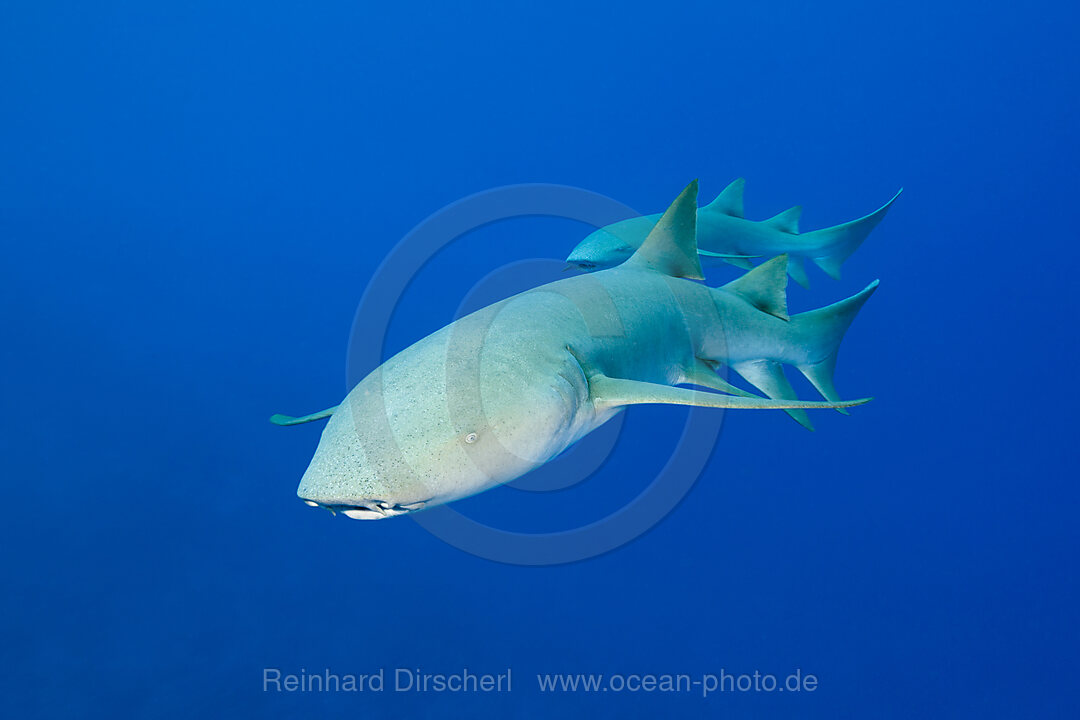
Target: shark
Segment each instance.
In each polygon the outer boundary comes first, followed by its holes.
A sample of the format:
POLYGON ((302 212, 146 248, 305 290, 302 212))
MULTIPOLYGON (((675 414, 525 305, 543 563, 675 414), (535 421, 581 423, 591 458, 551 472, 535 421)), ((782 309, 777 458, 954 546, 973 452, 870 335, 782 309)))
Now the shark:
POLYGON ((296 493, 309 505, 326 508, 357 520, 392 518, 468 497, 512 480, 548 462, 631 405, 668 404, 739 410, 784 410, 809 429, 808 409, 847 410, 872 398, 841 400, 832 381, 839 345, 853 318, 877 287, 876 281, 845 301, 789 316, 786 295, 788 257, 780 255, 719 288, 704 285, 696 240, 698 230, 697 181, 680 192, 633 254, 615 268, 573 276, 527 290, 466 315, 397 353, 359 382, 337 407, 300 417, 273 415, 274 424, 291 425, 329 418, 296 493), (822 395, 823 400, 799 400, 783 372, 784 365, 796 367, 822 395), (719 371, 728 365, 766 396, 727 383, 719 371))
MULTIPOLYGON (((703 258, 728 263, 747 270, 752 268, 754 259, 788 254, 788 273, 801 286, 808 288, 810 283, 803 260, 810 260, 832 278, 840 279, 842 263, 855 251, 882 220, 901 193, 902 188, 883 206, 866 216, 843 224, 799 234, 802 206, 792 207, 764 221, 745 220, 743 206, 745 179, 739 178, 730 183, 712 202, 700 208, 697 216, 698 252, 703 258)), ((654 214, 626 219, 596 230, 579 243, 567 258, 568 266, 588 271, 610 268, 628 259, 642 244, 661 216, 654 214)))

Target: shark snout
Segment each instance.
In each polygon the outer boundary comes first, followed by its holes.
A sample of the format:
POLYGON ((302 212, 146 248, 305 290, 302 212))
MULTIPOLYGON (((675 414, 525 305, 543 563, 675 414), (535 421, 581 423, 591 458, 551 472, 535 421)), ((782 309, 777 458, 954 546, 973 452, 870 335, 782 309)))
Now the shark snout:
POLYGON ((633 247, 616 237, 604 231, 597 231, 590 235, 576 247, 566 259, 567 263, 588 272, 614 267, 629 258, 633 251, 633 247))
POLYGON ((393 492, 374 477, 364 476, 356 467, 350 467, 351 473, 342 472, 324 455, 321 459, 319 455, 305 473, 297 490, 297 496, 310 506, 325 508, 334 513, 340 512, 353 519, 364 520, 375 520, 404 514, 424 508, 433 498, 420 487, 393 492))
POLYGON ((579 269, 588 270, 595 269, 596 264, 586 257, 576 251, 566 258, 567 266, 563 269, 564 272, 575 268, 579 269))

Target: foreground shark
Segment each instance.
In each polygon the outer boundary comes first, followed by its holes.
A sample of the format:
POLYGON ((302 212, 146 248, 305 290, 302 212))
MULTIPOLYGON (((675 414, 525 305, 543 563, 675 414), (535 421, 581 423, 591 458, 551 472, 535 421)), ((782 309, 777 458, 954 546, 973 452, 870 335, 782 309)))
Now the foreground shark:
MULTIPOLYGON (((789 254, 788 272, 802 287, 810 287, 802 258, 810 259, 834 279, 839 279, 841 265, 860 245, 886 214, 902 190, 878 210, 862 218, 836 226, 799 234, 798 225, 802 210, 798 205, 764 221, 744 220, 743 207, 744 178, 731 182, 715 200, 697 211, 698 254, 708 258, 715 258, 749 270, 754 258, 789 254)), ((636 251, 661 216, 655 214, 631 218, 611 224, 592 233, 578 244, 566 260, 584 270, 604 269, 620 264, 636 251)))
POLYGON ((356 519, 381 519, 460 499, 512 480, 547 462, 631 404, 655 403, 738 409, 785 409, 809 427, 805 408, 847 408, 869 400, 839 401, 831 377, 841 337, 878 283, 837 304, 789 317, 786 308, 786 257, 775 258, 719 289, 692 281, 703 279, 696 246, 696 180, 679 195, 628 261, 612 269, 553 282, 505 299, 460 319, 396 354, 359 383, 338 407, 301 418, 273 416, 276 424, 294 424, 331 416, 297 492, 309 505, 326 507, 356 519), (796 366, 827 400, 799 401, 784 376, 780 363, 796 366), (771 398, 756 397, 721 380, 715 369, 727 364, 771 398), (688 383, 711 391, 678 387, 688 383))

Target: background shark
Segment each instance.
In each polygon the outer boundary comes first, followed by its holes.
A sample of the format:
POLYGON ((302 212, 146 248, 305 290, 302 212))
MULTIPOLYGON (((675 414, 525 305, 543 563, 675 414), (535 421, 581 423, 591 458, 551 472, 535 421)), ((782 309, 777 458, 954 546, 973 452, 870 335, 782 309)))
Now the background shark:
MULTIPOLYGON (((744 218, 743 199, 745 180, 741 177, 728 185, 713 202, 699 209, 697 219, 698 254, 723 261, 744 269, 753 268, 752 259, 762 257, 768 258, 783 254, 789 255, 788 272, 802 287, 809 287, 809 281, 802 258, 810 259, 832 278, 839 279, 841 265, 859 246, 884 217, 902 190, 880 208, 867 216, 840 225, 800 234, 798 226, 802 210, 801 206, 792 207, 767 220, 751 221, 744 218)), ((578 244, 568 257, 567 262, 588 271, 612 267, 624 261, 634 253, 660 218, 659 213, 626 219, 595 231, 578 244)))
POLYGON ((340 510, 353 519, 380 519, 460 499, 514 479, 548 461, 630 405, 650 403, 741 409, 784 409, 809 428, 805 408, 846 408, 868 400, 839 401, 831 379, 839 344, 852 319, 878 284, 832 306, 789 317, 786 306, 786 257, 778 257, 719 289, 691 281, 703 279, 695 242, 697 181, 681 193, 630 259, 616 268, 550 283, 503 300, 460 319, 398 353, 359 383, 338 408, 298 419, 274 415, 277 424, 294 424, 332 415, 297 492, 309 504, 340 510), (827 400, 823 402, 798 400, 784 376, 780 364, 797 366, 827 400), (728 364, 771 398, 755 397, 721 380, 714 370, 728 364), (676 387, 689 383, 719 393, 676 387))

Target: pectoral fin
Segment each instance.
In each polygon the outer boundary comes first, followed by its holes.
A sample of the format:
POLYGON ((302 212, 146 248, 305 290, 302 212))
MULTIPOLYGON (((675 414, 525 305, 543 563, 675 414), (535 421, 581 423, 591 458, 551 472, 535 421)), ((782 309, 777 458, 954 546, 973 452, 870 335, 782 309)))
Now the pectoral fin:
POLYGON ((721 253, 704 250, 699 247, 698 250, 698 254, 702 256, 728 260, 732 259, 741 260, 749 260, 761 257, 761 255, 747 255, 739 254, 721 253))
POLYGON ((323 419, 329 417, 336 411, 339 406, 335 406, 328 409, 300 417, 294 417, 281 414, 276 414, 270 417, 270 422, 276 425, 283 426, 289 426, 307 423, 323 419))
POLYGON ((590 395, 597 407, 610 407, 640 404, 669 404, 736 409, 750 409, 835 408, 856 406, 869 402, 870 398, 837 402, 826 402, 791 400, 780 400, 735 396, 632 380, 610 378, 601 374, 595 374, 589 378, 590 395))
POLYGON ((754 269, 754 266, 749 257, 744 257, 733 256, 729 257, 720 258, 723 263, 724 262, 743 270, 749 271, 754 269))

